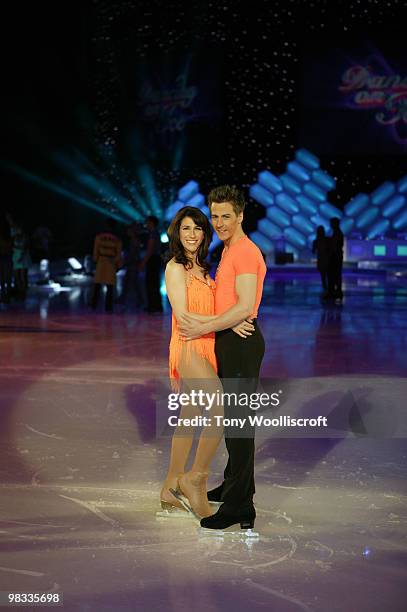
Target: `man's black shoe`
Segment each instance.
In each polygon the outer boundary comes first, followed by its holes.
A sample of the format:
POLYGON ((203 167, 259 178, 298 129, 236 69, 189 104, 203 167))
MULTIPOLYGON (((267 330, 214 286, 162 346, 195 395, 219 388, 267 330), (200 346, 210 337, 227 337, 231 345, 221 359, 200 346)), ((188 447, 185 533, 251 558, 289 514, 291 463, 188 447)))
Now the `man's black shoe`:
POLYGON ((223 490, 223 482, 222 484, 215 488, 207 492, 208 501, 219 502, 223 501, 222 500, 221 498, 223 490))
POLYGON ((228 513, 223 508, 225 507, 222 505, 216 513, 208 517, 201 519, 200 523, 201 527, 209 529, 225 529, 235 524, 239 523, 242 530, 249 529, 253 529, 256 516, 255 508, 253 507, 248 511, 234 514, 228 513))

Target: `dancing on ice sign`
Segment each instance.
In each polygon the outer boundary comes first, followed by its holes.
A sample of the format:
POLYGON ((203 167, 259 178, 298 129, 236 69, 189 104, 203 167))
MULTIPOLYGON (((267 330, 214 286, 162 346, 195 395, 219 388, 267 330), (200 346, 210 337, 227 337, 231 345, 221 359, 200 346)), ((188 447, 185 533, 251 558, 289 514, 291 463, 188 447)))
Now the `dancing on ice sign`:
POLYGON ((173 88, 154 89, 152 85, 148 82, 144 83, 139 98, 139 102, 140 106, 143 110, 143 115, 145 119, 153 119, 155 123, 155 130, 161 132, 168 131, 172 132, 177 131, 182 131, 186 123, 194 118, 192 104, 198 93, 197 87, 187 85, 185 75, 180 75, 175 79, 175 84, 173 88))
POLYGON ((407 77, 399 74, 377 74, 370 65, 354 65, 345 70, 342 76, 342 81, 339 87, 339 91, 347 95, 347 103, 355 108, 364 109, 378 108, 375 114, 376 121, 383 125, 394 125, 398 123, 407 123, 407 77))
POLYGON ((350 154, 405 154, 407 147, 407 68, 405 46, 399 37, 390 37, 376 42, 364 40, 321 41, 313 40, 303 50, 301 92, 300 144, 320 155, 333 153, 350 154))

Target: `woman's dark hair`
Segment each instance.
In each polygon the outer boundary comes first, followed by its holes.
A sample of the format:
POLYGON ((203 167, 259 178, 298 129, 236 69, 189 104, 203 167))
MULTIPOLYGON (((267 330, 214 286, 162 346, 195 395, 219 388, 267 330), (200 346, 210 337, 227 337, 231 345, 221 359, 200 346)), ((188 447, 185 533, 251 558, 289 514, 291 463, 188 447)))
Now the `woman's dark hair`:
POLYGON ((186 254, 180 239, 180 227, 184 218, 188 217, 192 219, 196 225, 200 227, 204 233, 204 238, 199 247, 196 258, 197 263, 204 271, 205 276, 209 273, 210 265, 206 260, 210 243, 211 243, 213 232, 212 228, 207 218, 198 208, 187 206, 179 210, 170 225, 167 232, 169 237, 169 252, 168 259, 174 258, 176 263, 181 263, 186 270, 192 268, 193 264, 186 254))

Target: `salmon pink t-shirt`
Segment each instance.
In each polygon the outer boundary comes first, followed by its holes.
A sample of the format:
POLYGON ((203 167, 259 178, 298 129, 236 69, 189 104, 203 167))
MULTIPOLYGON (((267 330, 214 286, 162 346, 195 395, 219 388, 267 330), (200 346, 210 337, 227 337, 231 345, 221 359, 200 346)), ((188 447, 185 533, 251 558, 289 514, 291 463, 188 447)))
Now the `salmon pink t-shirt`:
POLYGON ((253 318, 257 317, 258 310, 262 295, 264 279, 266 274, 267 269, 261 252, 257 246, 245 235, 231 246, 224 248, 221 259, 216 274, 215 307, 215 315, 221 315, 235 305, 238 301, 238 297, 236 291, 236 276, 243 274, 257 274, 257 286, 255 306, 252 315, 253 318))

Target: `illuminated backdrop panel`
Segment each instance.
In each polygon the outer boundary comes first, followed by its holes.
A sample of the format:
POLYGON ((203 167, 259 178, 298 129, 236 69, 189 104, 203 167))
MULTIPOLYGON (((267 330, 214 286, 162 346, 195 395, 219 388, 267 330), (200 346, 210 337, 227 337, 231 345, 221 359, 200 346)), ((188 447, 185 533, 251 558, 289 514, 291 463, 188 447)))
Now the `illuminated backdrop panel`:
POLYGON ((354 236, 360 239, 372 239, 384 236, 391 237, 403 232, 407 231, 407 175, 395 183, 387 181, 377 188, 371 194, 359 193, 345 205, 343 212, 327 200, 327 193, 334 189, 336 182, 334 178, 320 168, 319 159, 306 149, 299 149, 295 155, 295 161, 287 163, 287 171, 279 177, 266 170, 259 173, 257 183, 250 188, 250 196, 266 208, 266 217, 259 221, 257 231, 252 233, 251 237, 266 255, 274 252, 274 242, 283 238, 289 252, 293 252, 296 257, 307 258, 318 224, 323 226, 329 232, 329 219, 334 216, 341 220, 341 228, 345 236, 354 236))
MULTIPOLYGON (((249 234, 265 255, 273 254, 277 242, 283 241, 287 252, 292 252, 296 258, 309 259, 311 246, 315 237, 317 225, 323 225, 327 233, 330 231, 329 219, 333 217, 339 218, 344 236, 360 239, 373 239, 383 237, 394 237, 407 232, 407 174, 396 182, 386 181, 370 194, 360 193, 355 196, 347 203, 342 211, 328 201, 328 193, 335 189, 336 179, 321 168, 319 158, 306 149, 298 149, 295 154, 295 159, 287 164, 286 172, 279 177, 267 170, 259 171, 257 182, 250 187, 249 195, 266 209, 266 216, 258 222, 257 230, 249 234)), ((205 214, 209 215, 204 196, 199 190, 199 184, 192 179, 179 190, 177 200, 166 210, 165 219, 169 222, 180 208, 187 205, 196 206, 205 214)), ((211 251, 220 243, 216 236, 211 246, 211 251)))

